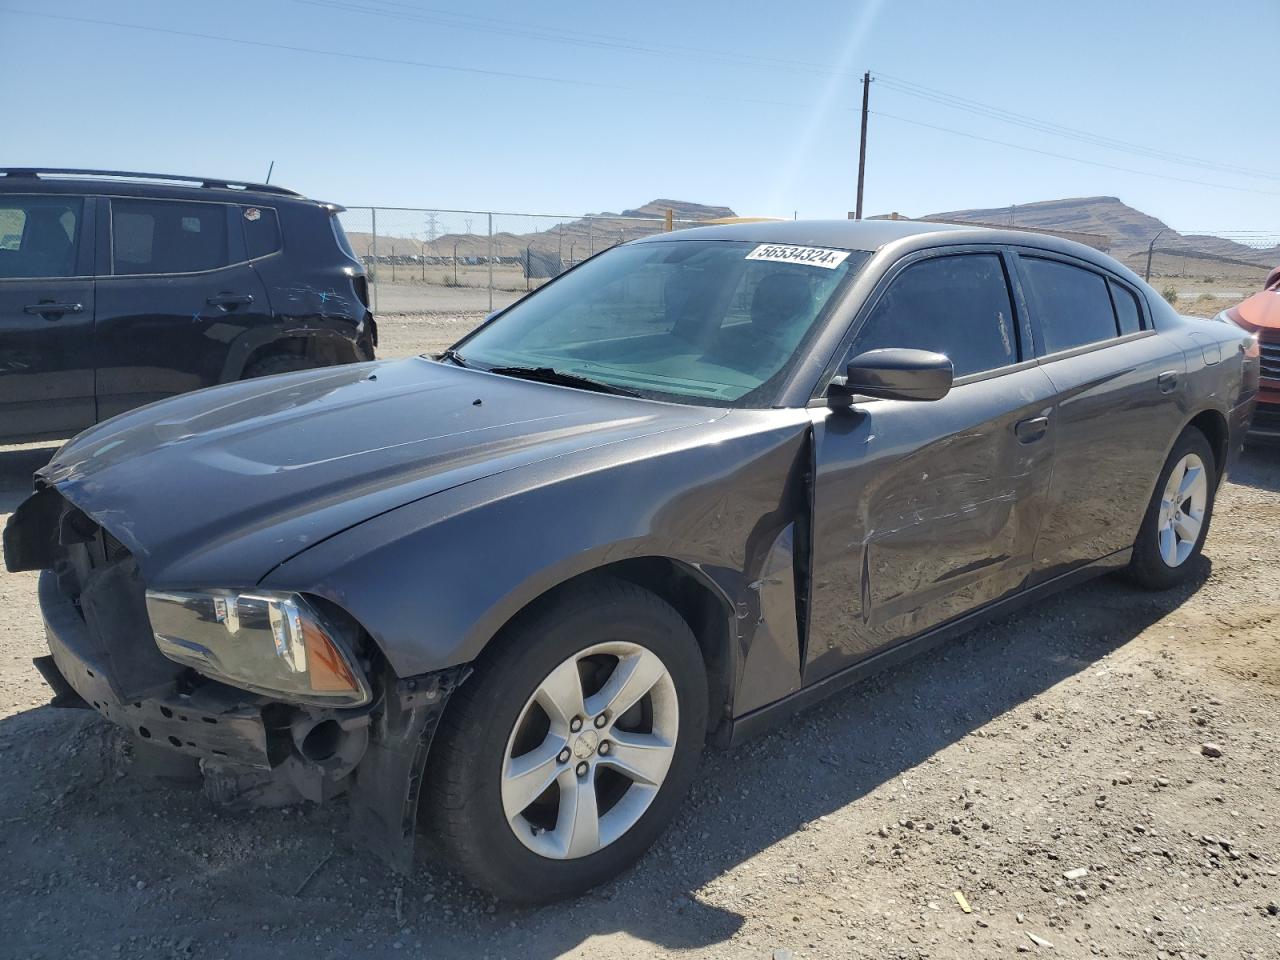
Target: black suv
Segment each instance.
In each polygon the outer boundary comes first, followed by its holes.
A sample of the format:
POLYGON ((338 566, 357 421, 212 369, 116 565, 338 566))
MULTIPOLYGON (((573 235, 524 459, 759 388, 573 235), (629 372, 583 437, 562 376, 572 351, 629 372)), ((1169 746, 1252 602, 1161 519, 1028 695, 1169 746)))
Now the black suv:
POLYGON ((191 177, 82 170, 0 169, 0 443, 62 438, 138 405, 206 386, 274 373, 372 359, 377 339, 364 266, 351 250, 337 217, 341 206, 313 201, 280 187, 191 177))

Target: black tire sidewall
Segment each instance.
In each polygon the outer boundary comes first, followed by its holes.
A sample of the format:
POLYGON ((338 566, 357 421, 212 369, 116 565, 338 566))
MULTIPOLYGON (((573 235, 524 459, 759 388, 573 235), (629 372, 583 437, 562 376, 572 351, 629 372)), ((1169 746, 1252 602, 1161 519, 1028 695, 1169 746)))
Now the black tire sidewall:
POLYGON ((1214 453, 1205 436, 1197 428, 1189 427, 1180 435, 1170 452, 1158 478, 1135 545, 1130 570, 1133 578, 1140 584, 1151 589, 1166 589, 1187 581, 1195 575, 1197 563, 1209 530, 1214 507, 1217 483, 1217 469, 1214 453), (1189 453, 1197 454, 1207 471, 1208 488, 1204 519, 1193 552, 1178 566, 1170 567, 1160 554, 1158 524, 1161 498, 1174 467, 1189 453))
POLYGON ((245 370, 244 379, 251 379, 278 374, 319 368, 320 364, 310 358, 293 354, 278 354, 252 362, 245 370))
POLYGON ((677 812, 696 770, 705 736, 707 701, 705 668, 695 638, 679 614, 656 596, 629 584, 609 584, 609 588, 553 603, 527 619, 478 665, 472 696, 461 715, 448 717, 443 736, 468 737, 470 762, 458 777, 465 811, 461 837, 461 866, 476 882, 507 900, 535 902, 571 896, 603 883, 635 862, 654 842, 677 812), (677 689, 679 729, 674 757, 663 785, 640 820, 621 837, 595 854, 572 860, 554 860, 539 856, 519 842, 505 818, 500 795, 501 771, 509 737, 524 707, 541 681, 573 654, 604 641, 626 641, 644 646, 661 659, 677 689))

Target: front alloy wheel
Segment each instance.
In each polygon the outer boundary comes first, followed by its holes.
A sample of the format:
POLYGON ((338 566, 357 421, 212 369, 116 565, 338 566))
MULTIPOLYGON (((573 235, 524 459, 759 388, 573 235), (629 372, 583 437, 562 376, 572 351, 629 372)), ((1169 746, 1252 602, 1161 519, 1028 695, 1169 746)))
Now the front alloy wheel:
POLYGON ((675 815, 697 767, 707 722, 707 678, 701 651, 687 623, 676 610, 653 593, 633 583, 597 575, 534 603, 497 637, 473 665, 473 673, 451 697, 431 748, 421 803, 443 854, 477 885, 508 901, 545 902, 577 894, 608 880, 640 858, 675 815))
POLYGON ((590 855, 611 843, 636 824, 658 794, 672 762, 679 729, 678 699, 672 678, 657 655, 634 643, 608 642, 592 646, 566 659, 541 683, 525 705, 508 741, 501 788, 504 812, 515 835, 528 849, 546 858, 569 859, 590 855))

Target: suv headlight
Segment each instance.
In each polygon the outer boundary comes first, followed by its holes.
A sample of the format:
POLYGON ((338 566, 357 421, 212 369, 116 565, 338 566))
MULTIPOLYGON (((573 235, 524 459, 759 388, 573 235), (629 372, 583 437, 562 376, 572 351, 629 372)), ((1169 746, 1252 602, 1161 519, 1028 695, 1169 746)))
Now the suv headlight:
POLYGON ((351 653, 350 644, 359 629, 324 614, 299 594, 264 591, 240 592, 225 590, 175 592, 147 590, 146 604, 156 644, 164 655, 203 674, 241 688, 298 702, 336 706, 357 706, 369 702, 371 695, 366 677, 351 653))

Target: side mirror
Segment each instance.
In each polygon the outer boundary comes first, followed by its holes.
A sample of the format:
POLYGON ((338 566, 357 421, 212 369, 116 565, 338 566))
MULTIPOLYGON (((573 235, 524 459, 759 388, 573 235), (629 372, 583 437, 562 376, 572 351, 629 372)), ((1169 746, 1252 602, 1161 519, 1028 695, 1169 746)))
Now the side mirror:
POLYGON ((952 387, 954 376, 953 365, 948 357, 942 354, 914 349, 891 348, 867 351, 849 360, 845 377, 833 379, 828 396, 847 396, 856 395, 887 399, 918 401, 938 400, 946 396, 952 387))

